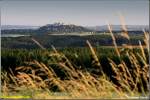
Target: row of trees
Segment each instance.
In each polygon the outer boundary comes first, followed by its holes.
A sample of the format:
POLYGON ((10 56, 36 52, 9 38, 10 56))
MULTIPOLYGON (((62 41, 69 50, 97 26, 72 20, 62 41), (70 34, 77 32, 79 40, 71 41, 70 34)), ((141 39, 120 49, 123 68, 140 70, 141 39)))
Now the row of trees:
MULTIPOLYGON (((54 36, 44 35, 40 36, 36 35, 37 36, 31 36, 34 38, 45 47, 48 48, 52 45, 59 48, 68 47, 83 47, 87 46, 86 41, 87 40, 89 40, 92 44, 94 46, 111 46, 113 45, 111 36, 109 35, 98 35, 82 36, 54 36)), ((22 37, 12 38, 8 37, 6 38, 2 38, 1 47, 4 48, 19 48, 30 49, 39 48, 31 39, 31 37, 22 37)), ((130 43, 134 45, 139 45, 139 40, 144 44, 142 37, 143 36, 131 36, 131 40, 130 41, 119 35, 114 35, 116 36, 116 40, 117 44, 121 46, 123 44, 130 44, 130 43)))

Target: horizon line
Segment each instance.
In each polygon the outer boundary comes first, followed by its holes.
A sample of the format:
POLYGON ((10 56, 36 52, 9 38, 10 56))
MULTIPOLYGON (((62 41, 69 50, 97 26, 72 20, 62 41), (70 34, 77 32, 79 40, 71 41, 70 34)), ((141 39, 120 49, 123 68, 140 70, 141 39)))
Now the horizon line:
MULTIPOLYGON (((48 25, 48 24, 40 25, 35 25, 31 24, 33 25, 29 24, 28 25, 26 24, 1 24, 1 26, 6 26, 7 25, 14 26, 12 25, 21 26, 43 26, 48 25)), ((108 24, 98 25, 82 25, 74 24, 70 23, 72 24, 62 24, 65 25, 70 25, 83 26, 89 27, 92 26, 106 26, 108 24)), ((149 26, 149 24, 128 24, 125 26, 132 25, 130 26, 134 25, 141 26, 139 25, 145 26, 149 26)), ((120 24, 110 24, 113 25, 122 25, 120 24)), ((50 24, 54 24, 55 23, 50 23, 50 24)))

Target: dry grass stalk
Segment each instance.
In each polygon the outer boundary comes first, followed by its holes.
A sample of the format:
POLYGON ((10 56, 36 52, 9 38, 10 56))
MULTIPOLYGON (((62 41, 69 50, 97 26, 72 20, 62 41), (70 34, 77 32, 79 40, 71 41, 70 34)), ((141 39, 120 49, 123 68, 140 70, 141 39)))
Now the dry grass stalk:
POLYGON ((112 27, 109 23, 108 25, 108 28, 113 41, 113 43, 115 47, 116 52, 118 56, 119 58, 120 56, 120 54, 118 49, 117 46, 116 40, 112 32, 112 27))
POLYGON ((117 65, 113 62, 115 61, 112 61, 109 57, 108 59, 109 61, 112 69, 115 74, 118 75, 117 65))
POLYGON ((148 67, 149 63, 148 65, 147 62, 146 62, 141 54, 137 53, 137 55, 140 59, 144 65, 144 67, 148 67))
POLYGON ((35 81, 36 85, 38 88, 43 87, 44 88, 48 88, 48 86, 41 77, 31 74, 28 75, 33 78, 33 81, 35 81))
POLYGON ((118 16, 120 17, 121 24, 123 32, 122 36, 123 36, 129 40, 130 38, 128 34, 128 31, 126 26, 124 17, 122 15, 118 16))
POLYGON ((90 42, 87 40, 86 42, 88 45, 92 54, 92 56, 94 59, 96 63, 96 64, 100 69, 101 74, 104 75, 104 73, 101 65, 95 51, 92 46, 90 42))
POLYGON ((63 54, 62 55, 62 59, 63 57, 66 61, 66 65, 67 64, 70 69, 71 67, 71 70, 75 71, 75 68, 74 67, 67 57, 63 54))
POLYGON ((19 86, 17 80, 16 82, 16 77, 11 75, 10 73, 9 75, 11 79, 15 84, 17 87, 19 86))
MULTIPOLYGON (((70 69, 71 67, 71 70, 75 71, 75 69, 69 60, 63 53, 59 53, 53 45, 51 46, 54 51, 56 54, 55 56, 58 56, 60 58, 64 58, 66 60, 66 64, 67 64, 70 69)), ((51 54, 51 56, 52 56, 52 55, 51 54)))
POLYGON ((147 47, 148 53, 149 51, 149 33, 147 32, 143 29, 144 37, 144 41, 147 47))
POLYGON ((93 57, 96 62, 98 62, 98 66, 100 66, 100 63, 95 51, 89 41, 87 39, 86 43, 87 43, 89 47, 93 57))
POLYGON ((27 84, 33 88, 37 88, 37 86, 29 75, 25 73, 21 72, 18 73, 20 74, 16 77, 18 78, 25 82, 27 82, 22 84, 27 84))
POLYGON ((9 90, 7 87, 7 84, 5 80, 4 79, 4 83, 2 87, 2 91, 4 95, 7 95, 9 90))
POLYGON ((52 44, 51 46, 52 48, 55 53, 58 54, 58 52, 54 46, 52 44))
POLYGON ((35 42, 41 49, 45 49, 38 41, 33 38, 30 39, 35 42))
POLYGON ((130 72, 125 62, 123 60, 122 63, 126 71, 126 75, 128 76, 128 81, 129 79, 132 83, 133 85, 134 83, 134 82, 130 72))
POLYGON ((143 46, 142 47, 141 41, 139 41, 139 45, 141 50, 142 55, 145 61, 146 61, 146 58, 143 46))

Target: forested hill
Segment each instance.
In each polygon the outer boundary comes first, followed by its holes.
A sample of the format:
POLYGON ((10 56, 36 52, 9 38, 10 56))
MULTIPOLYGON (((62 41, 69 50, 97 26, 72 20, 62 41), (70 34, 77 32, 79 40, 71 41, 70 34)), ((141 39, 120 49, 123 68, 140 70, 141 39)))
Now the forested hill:
POLYGON ((55 33, 71 33, 75 32, 79 33, 84 32, 89 32, 93 31, 89 29, 84 27, 71 24, 70 25, 66 25, 59 23, 56 23, 52 24, 48 24, 39 28, 37 31, 39 33, 48 33, 46 34, 55 33))

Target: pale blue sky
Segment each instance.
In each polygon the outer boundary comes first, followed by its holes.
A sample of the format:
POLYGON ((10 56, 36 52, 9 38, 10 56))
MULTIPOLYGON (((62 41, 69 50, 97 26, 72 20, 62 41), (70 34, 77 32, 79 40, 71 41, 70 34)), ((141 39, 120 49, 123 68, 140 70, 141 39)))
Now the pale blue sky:
POLYGON ((105 22, 109 21, 113 24, 120 24, 119 15, 118 17, 118 12, 121 12, 123 16, 124 15, 126 23, 126 24, 131 25, 149 25, 149 1, 147 0, 73 0, 44 0, 5 0, 1 1, 1 21, 3 25, 42 25, 49 24, 60 21, 65 23, 68 24, 74 24, 88 26, 103 25, 108 24, 105 22))

